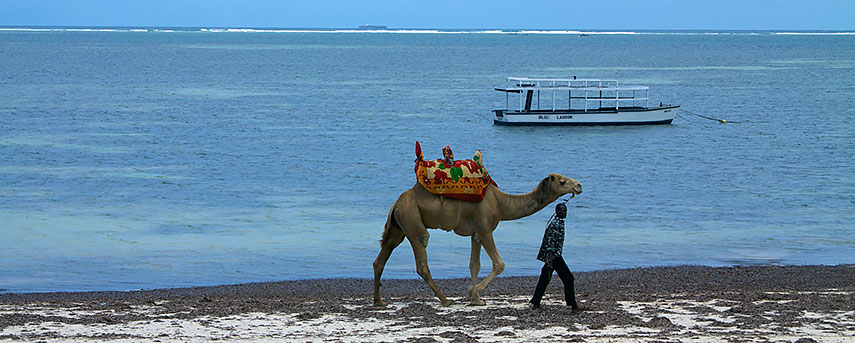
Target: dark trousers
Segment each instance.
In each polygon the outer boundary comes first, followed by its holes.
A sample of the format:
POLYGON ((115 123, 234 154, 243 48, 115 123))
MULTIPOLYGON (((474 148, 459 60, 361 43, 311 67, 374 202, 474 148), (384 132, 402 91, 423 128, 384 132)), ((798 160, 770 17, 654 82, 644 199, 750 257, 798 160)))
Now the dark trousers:
MULTIPOLYGON (((566 304, 576 310, 577 306, 575 297, 574 278, 565 262, 561 256, 554 256, 552 263, 554 270, 562 281, 564 288, 565 298, 566 304)), ((541 273, 533 298, 529 301, 536 306, 540 306, 541 300, 550 281, 553 272, 553 268, 550 268, 549 264, 545 263, 541 271, 541 273)))

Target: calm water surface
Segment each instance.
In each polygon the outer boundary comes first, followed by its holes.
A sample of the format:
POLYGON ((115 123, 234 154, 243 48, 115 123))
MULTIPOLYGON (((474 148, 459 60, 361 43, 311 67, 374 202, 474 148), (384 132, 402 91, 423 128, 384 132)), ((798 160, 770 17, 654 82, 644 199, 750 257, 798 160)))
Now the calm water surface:
MULTIPOLYGON (((574 271, 661 265, 834 264, 855 263, 855 35, 698 34, 578 35, 302 33, 0 31, 0 287, 3 291, 118 290, 307 278, 370 277, 386 215, 398 195, 413 185, 414 141, 421 140, 426 156, 439 157, 443 146, 451 144, 457 158, 467 158, 480 148, 491 175, 506 193, 527 193, 547 174, 554 171, 580 180, 586 192, 569 202, 566 259, 574 271), (684 109, 736 122, 725 126, 685 114, 666 127, 493 127, 490 110, 504 106, 504 96, 492 90, 508 76, 568 77, 573 75, 649 85, 652 102, 680 103, 684 109)), ((527 218, 500 224, 495 234, 499 251, 507 265, 504 275, 536 275, 541 265, 535 258, 550 209, 527 218)), ((432 230, 429 260, 434 277, 468 277, 469 238, 432 230)), ((394 251, 384 275, 391 278, 418 278, 407 242, 394 251)))

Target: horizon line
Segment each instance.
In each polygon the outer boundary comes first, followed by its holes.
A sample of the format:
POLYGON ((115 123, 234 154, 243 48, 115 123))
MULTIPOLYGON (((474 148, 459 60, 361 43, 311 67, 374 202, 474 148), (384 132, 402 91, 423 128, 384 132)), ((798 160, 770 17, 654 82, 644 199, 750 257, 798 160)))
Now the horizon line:
POLYGON ((0 28, 161 28, 194 29, 214 28, 219 29, 255 29, 278 30, 333 30, 386 31, 407 30, 449 30, 472 31, 478 30, 489 31, 582 31, 605 32, 634 31, 739 31, 750 32, 754 31, 787 32, 855 32, 855 28, 849 29, 752 29, 736 28, 722 29, 700 28, 659 29, 655 28, 628 28, 616 29, 594 28, 475 28, 423 27, 388 27, 377 29, 372 28, 366 29, 358 26, 348 27, 298 27, 276 26, 222 26, 216 25, 194 26, 148 25, 14 25, 0 24, 0 28))

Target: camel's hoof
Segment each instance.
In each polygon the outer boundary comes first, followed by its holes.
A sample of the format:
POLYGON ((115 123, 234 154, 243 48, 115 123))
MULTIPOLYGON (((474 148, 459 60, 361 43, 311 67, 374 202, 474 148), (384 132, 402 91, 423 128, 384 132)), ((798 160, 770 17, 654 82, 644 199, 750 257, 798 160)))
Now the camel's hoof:
POLYGON ((478 299, 479 300, 474 300, 469 304, 472 306, 485 306, 486 304, 484 300, 478 299))
POLYGON ((379 307, 386 307, 387 305, 387 303, 381 300, 375 300, 374 305, 374 306, 379 307))
POLYGON ((445 301, 441 301, 441 306, 444 307, 449 307, 453 302, 450 300, 443 300, 445 301))

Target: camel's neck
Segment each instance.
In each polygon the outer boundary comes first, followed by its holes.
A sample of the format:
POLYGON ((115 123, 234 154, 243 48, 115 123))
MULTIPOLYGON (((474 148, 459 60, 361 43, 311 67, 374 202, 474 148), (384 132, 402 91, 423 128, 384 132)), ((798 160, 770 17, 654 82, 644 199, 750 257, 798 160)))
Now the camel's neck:
POLYGON ((546 186, 546 180, 542 180, 534 190, 526 194, 519 195, 509 194, 499 191, 498 202, 501 213, 501 220, 514 220, 534 214, 558 198, 558 194, 550 194, 546 186))

